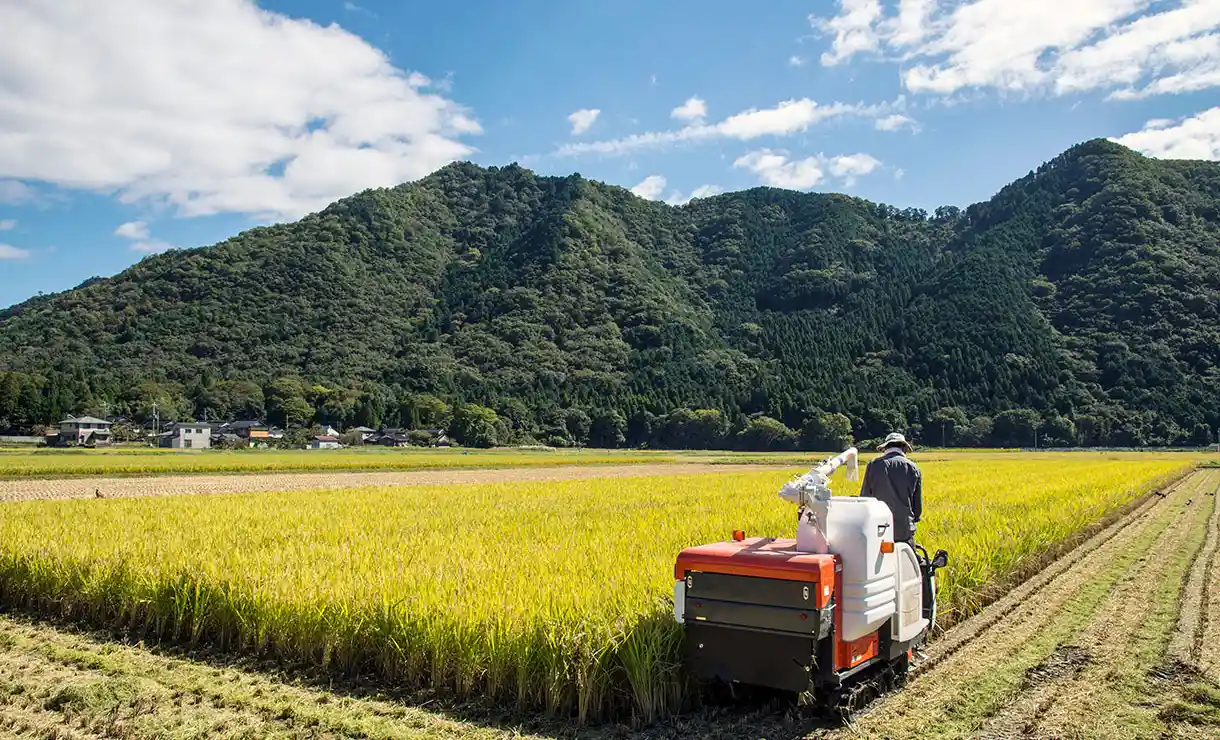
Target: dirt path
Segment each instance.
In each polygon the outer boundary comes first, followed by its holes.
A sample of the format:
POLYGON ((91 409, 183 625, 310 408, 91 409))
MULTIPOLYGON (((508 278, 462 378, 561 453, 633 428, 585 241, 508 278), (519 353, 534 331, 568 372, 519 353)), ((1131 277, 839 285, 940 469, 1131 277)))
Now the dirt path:
POLYGON ((1164 495, 1156 497, 948 635, 934 645, 906 688, 878 703, 850 727, 829 735, 840 738, 987 738, 991 740, 1026 738, 1220 738, 1220 685, 1208 681, 1200 671, 1212 666, 1209 640, 1220 620, 1213 597, 1220 548, 1216 541, 1220 517, 1215 494, 1220 484, 1220 471, 1204 471, 1164 495))
POLYGON ((687 474, 743 472, 794 469, 791 465, 752 465, 746 467, 709 464, 643 463, 643 464, 456 470, 244 474, 240 475, 171 475, 152 477, 136 477, 0 480, 0 501, 116 497, 355 488, 365 487, 565 480, 687 474))

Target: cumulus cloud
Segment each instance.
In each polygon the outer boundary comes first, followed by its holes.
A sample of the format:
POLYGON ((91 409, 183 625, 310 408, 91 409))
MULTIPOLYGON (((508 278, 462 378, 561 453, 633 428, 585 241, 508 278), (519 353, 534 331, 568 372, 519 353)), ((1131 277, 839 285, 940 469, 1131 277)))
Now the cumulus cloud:
POLYGON ((27 258, 30 254, 29 250, 21 249, 0 242, 0 260, 18 260, 27 258))
POLYGON ((707 109, 705 101, 696 96, 692 96, 681 105, 675 108, 671 112, 671 117, 676 119, 690 121, 700 121, 706 117, 707 109))
POLYGON ((147 223, 141 220, 123 223, 115 229, 114 234, 121 237, 132 240, 133 243, 129 245, 128 250, 145 254, 153 254, 167 251, 176 247, 163 241, 152 238, 147 223))
POLYGON ((1142 130, 1113 139, 1119 143, 1153 157, 1176 159, 1220 160, 1220 107, 1216 107, 1175 122, 1158 119, 1150 120, 1142 130))
POLYGON ((590 128, 600 115, 600 109, 580 109, 569 115, 567 119, 572 125, 571 134, 576 135, 582 134, 590 128))
POLYGON ((757 175, 762 183, 775 187, 795 189, 807 189, 821 182, 824 176, 820 157, 812 157, 791 161, 785 153, 764 149, 746 153, 734 161, 734 167, 746 169, 757 175))
POLYGON ((3 220, 0 220, 0 231, 4 231, 11 230, 16 227, 17 221, 13 219, 7 219, 3 220))
POLYGON ((832 157, 828 161, 828 167, 831 174, 841 179, 845 187, 852 187, 857 182, 858 178, 869 174, 881 166, 882 162, 867 154, 859 153, 852 155, 844 155, 832 157))
POLYGON ((880 0, 840 0, 840 14, 825 20, 811 16, 811 22, 823 32, 835 36, 830 49, 821 56, 822 65, 832 66, 848 60, 857 53, 878 50, 880 41, 874 26, 882 16, 882 8, 880 0))
POLYGON ((793 55, 789 57, 788 62, 789 66, 795 67, 799 68, 805 65, 806 61, 804 58, 798 55, 793 55))
POLYGON ((656 200, 660 199, 667 183, 667 179, 661 175, 650 175, 629 190, 637 196, 647 200, 656 200))
POLYGON ((919 127, 914 120, 902 114, 892 114, 875 120, 874 124, 876 129, 889 132, 897 131, 903 128, 909 128, 914 131, 919 127))
POLYGON ((560 147, 555 153, 560 156, 571 156, 589 153, 609 155, 622 155, 645 149, 663 147, 678 143, 725 139, 746 141, 765 136, 780 136, 799 133, 820 122, 833 118, 851 115, 876 115, 884 110, 884 106, 867 106, 836 103, 822 106, 809 98, 782 101, 772 108, 753 108, 728 117, 717 123, 695 123, 676 130, 644 133, 611 140, 572 143, 560 147))
POLYGON ((1220 86, 1220 3, 1215 0, 1022 0, 959 0, 939 3, 932 0, 901 0, 884 4, 879 0, 840 0, 838 14, 830 18, 810 17, 812 25, 830 39, 830 49, 821 57, 824 65, 836 65, 862 54, 903 60, 902 82, 908 90, 947 95, 966 89, 991 89, 1028 94, 1039 90, 1054 95, 1101 90, 1118 99, 1188 92, 1220 86))
POLYGON ((463 107, 435 92, 426 76, 397 69, 382 52, 336 25, 324 26, 262 10, 249 0, 111 0, 107 2, 11 0, 0 5, 0 26, 7 30, 0 51, 0 178, 117 194, 122 202, 154 200, 189 216, 235 211, 278 218, 299 216, 358 190, 413 180, 474 151, 460 138, 481 132, 480 126, 463 107))
POLYGON ((709 184, 705 184, 696 188, 688 194, 684 194, 679 191, 674 191, 666 198, 666 202, 671 205, 678 206, 684 205, 692 200, 709 197, 722 193, 723 189, 718 186, 709 184))
POLYGON ((749 152, 736 159, 733 166, 753 172, 762 184, 780 188, 804 190, 821 183, 828 173, 833 177, 838 178, 845 187, 852 187, 859 178, 876 170, 883 163, 867 154, 841 155, 829 157, 821 154, 801 159, 791 159, 787 152, 768 149, 762 149, 749 152))
POLYGON ((124 223, 117 227, 114 234, 121 237, 137 240, 149 239, 149 232, 147 223, 143 221, 133 221, 124 223))

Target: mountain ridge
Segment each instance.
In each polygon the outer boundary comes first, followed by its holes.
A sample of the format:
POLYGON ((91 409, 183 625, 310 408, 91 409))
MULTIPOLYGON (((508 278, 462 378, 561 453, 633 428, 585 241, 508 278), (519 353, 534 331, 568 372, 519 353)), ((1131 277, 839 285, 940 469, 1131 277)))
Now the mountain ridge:
POLYGON ((516 164, 487 168, 459 161, 412 183, 363 191, 292 223, 251 229, 213 246, 153 255, 112 278, 90 279, 74 290, 31 299, 0 312, 0 421, 23 424, 102 403, 135 415, 154 400, 185 415, 226 415, 232 405, 283 417, 286 407, 318 421, 420 423, 442 405, 473 404, 495 410, 496 433, 501 439, 684 446, 730 435, 761 414, 806 431, 805 443, 847 420, 858 439, 895 427, 957 443, 1019 444, 1039 428, 1061 443, 1174 443, 1210 440, 1220 398, 1220 335, 1206 324, 1220 309, 1220 165, 1148 159, 1113 142, 1093 139, 1070 149, 978 204, 934 210, 900 209, 844 195, 755 188, 668 206, 580 176, 540 177, 516 164), (688 415, 698 408, 719 411, 701 416, 702 432, 688 415), (241 402, 221 398, 242 383, 241 402))

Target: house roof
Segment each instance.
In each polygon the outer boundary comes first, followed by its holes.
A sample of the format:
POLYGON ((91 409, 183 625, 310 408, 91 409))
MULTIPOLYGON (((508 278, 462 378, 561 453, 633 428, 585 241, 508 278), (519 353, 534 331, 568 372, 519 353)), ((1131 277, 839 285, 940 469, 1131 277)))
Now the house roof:
POLYGON ((239 421, 228 424, 229 428, 238 429, 267 428, 266 424, 256 421, 239 421))
POLYGON ((377 431, 373 429, 365 426, 357 426, 350 431, 356 431, 364 433, 372 433, 377 431))
POLYGON ((62 421, 61 423, 79 423, 102 424, 111 424, 109 421, 90 416, 81 416, 83 417, 74 418, 70 417, 62 421))
POLYGON ((339 441, 338 437, 327 435, 318 435, 313 437, 314 440, 321 442, 337 442, 339 441))
POLYGON ((176 422, 170 426, 170 429, 175 430, 184 427, 201 427, 210 428, 216 425, 207 422, 191 421, 184 421, 182 422, 176 422))

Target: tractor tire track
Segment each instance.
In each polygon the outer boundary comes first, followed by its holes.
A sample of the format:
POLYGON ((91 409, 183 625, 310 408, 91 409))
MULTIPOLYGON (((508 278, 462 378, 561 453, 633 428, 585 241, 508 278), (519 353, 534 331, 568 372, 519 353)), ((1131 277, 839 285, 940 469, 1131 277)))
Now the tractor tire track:
POLYGON ((460 720, 387 698, 346 695, 295 681, 288 677, 165 655, 32 622, 0 617, 0 737, 86 740, 164 738, 349 738, 419 740, 448 737, 457 740, 492 740, 530 737, 513 730, 460 720))
POLYGON ((869 738, 941 736, 946 737, 1021 737, 1036 726, 1036 718, 1056 704, 1064 684, 1093 671, 1093 650, 1104 661, 1115 653, 1106 643, 1117 631, 1125 644, 1140 630, 1139 608, 1132 614, 1115 614, 1115 607, 1139 598, 1146 578, 1165 578, 1171 571, 1168 558, 1155 557, 1156 549, 1179 548, 1195 530, 1196 549, 1178 559, 1184 571, 1202 543, 1203 509, 1187 505, 1217 473, 1198 474, 1136 506, 1134 512, 1068 554, 1042 575, 951 631, 929 650, 930 658, 901 692, 887 698, 837 735, 869 738))
POLYGON ((1172 593, 1174 619, 1165 622, 1160 638, 1176 620, 1183 573, 1187 564, 1197 559, 1202 541, 1196 535, 1206 527, 1211 511, 1201 506, 1190 506, 1196 495, 1184 502, 1184 510, 1139 560, 1136 566, 1126 571, 1095 612, 1087 625, 1066 644, 1062 645, 1043 663, 1026 673, 1017 700, 1006 706, 988 722, 980 736, 989 740, 1006 740, 1039 736, 1045 725, 1050 725, 1050 736, 1060 736, 1059 729, 1066 731, 1080 721, 1078 710, 1095 700, 1117 664, 1133 659, 1135 640, 1152 637, 1143 634, 1149 615, 1140 606, 1146 604, 1149 584, 1166 584, 1172 593))
POLYGON ((984 632, 1008 617, 1011 613, 1036 596, 1042 589, 1071 568, 1080 566, 1078 555, 1096 550, 1129 527, 1142 521, 1148 513, 1174 491, 1191 482, 1188 477, 1174 483, 1165 490, 1151 493, 1121 512, 1116 520, 1078 546, 1049 564, 1036 575, 1022 583, 966 621, 954 627, 931 645, 911 671, 912 676, 931 669, 984 632))
POLYGON ((1211 512, 1205 542, 1192 566, 1186 583, 1177 625, 1167 650, 1167 659, 1171 662, 1188 665, 1200 665, 1205 635, 1211 621, 1209 615, 1213 597, 1220 599, 1220 595, 1208 587, 1215 575, 1215 563, 1220 554, 1220 504, 1217 500, 1217 476, 1213 475, 1194 501, 1201 506, 1210 506, 1211 512))

